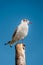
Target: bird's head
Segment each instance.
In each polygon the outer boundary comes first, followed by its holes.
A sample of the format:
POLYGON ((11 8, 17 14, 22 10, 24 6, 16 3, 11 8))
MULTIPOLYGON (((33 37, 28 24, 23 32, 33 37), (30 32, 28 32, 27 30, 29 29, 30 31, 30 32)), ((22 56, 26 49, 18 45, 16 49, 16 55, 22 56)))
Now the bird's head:
POLYGON ((31 22, 27 19, 23 19, 22 18, 21 23, 23 23, 27 24, 28 25, 33 23, 31 22))

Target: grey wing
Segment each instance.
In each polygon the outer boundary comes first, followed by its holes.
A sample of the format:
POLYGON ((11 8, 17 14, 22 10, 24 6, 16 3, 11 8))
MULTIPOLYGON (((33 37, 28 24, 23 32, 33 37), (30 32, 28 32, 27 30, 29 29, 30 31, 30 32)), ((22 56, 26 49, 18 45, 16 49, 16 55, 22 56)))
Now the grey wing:
POLYGON ((18 27, 17 27, 14 32, 12 38, 15 37, 15 36, 17 32, 18 27))

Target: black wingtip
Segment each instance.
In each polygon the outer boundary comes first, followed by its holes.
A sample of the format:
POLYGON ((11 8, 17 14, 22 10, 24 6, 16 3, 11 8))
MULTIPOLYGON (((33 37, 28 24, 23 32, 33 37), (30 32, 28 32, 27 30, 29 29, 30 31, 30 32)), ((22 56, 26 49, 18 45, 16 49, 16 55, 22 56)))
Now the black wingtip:
POLYGON ((11 44, 10 47, 12 48, 11 44))
POLYGON ((7 45, 7 43, 3 44, 6 45, 7 45))

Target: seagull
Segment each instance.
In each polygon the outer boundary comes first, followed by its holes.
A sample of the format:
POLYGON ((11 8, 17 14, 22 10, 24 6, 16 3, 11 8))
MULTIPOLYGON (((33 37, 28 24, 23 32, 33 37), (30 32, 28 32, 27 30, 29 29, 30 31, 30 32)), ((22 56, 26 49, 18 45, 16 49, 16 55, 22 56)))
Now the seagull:
POLYGON ((12 47, 12 43, 13 44, 18 41, 21 40, 22 40, 28 35, 29 25, 29 24, 33 23, 31 22, 27 19, 22 19, 21 22, 15 30, 12 37, 12 40, 7 42, 6 44, 5 42, 5 45, 10 44, 10 47, 12 47))

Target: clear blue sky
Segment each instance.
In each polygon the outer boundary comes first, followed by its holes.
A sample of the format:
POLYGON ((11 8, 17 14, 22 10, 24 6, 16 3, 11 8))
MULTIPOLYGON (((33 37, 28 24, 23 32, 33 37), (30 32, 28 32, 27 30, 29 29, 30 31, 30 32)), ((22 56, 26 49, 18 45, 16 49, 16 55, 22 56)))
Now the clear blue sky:
POLYGON ((4 43, 10 40, 11 40, 12 35, 16 27, 20 22, 21 19, 26 18, 30 20, 31 22, 32 20, 32 25, 30 25, 29 33, 27 37, 25 38, 24 42, 26 46, 26 65, 43 65, 43 0, 11 0, 13 1, 9 0, 0 0, 0 65, 15 65, 15 49, 14 45, 11 49, 9 46, 8 44, 8 46, 4 46, 4 43))

